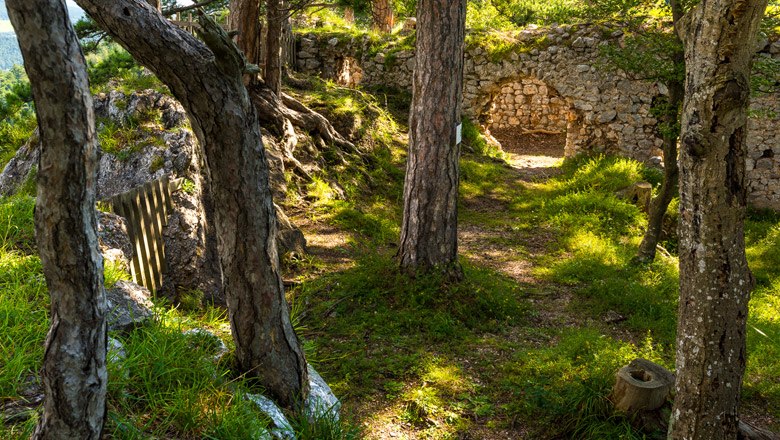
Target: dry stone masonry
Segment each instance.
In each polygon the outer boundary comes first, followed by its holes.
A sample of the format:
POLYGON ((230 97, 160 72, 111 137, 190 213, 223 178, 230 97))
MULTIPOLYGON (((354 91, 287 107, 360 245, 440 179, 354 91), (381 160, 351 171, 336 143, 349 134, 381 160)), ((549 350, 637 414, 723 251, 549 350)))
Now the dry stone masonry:
POLYGON ((746 162, 746 168, 750 201, 756 207, 780 210, 780 96, 775 94, 754 97, 751 104, 752 115, 748 121, 748 146, 749 156, 746 162))
MULTIPOLYGON (((605 68, 600 47, 612 43, 620 44, 623 34, 617 27, 577 25, 530 27, 513 35, 512 50, 489 50, 477 44, 467 43, 464 78, 464 114, 488 129, 516 127, 520 130, 542 130, 566 133, 565 155, 570 156, 580 153, 602 153, 622 155, 651 164, 660 162, 662 141, 651 109, 654 100, 668 93, 664 84, 630 79, 625 74, 605 68)), ((404 41, 405 36, 380 44, 366 36, 307 33, 298 36, 297 68, 303 72, 317 74, 350 86, 387 86, 410 90, 415 60, 414 53, 404 41)), ((750 158, 747 162, 750 197, 753 206, 780 209, 780 126, 777 114, 780 110, 777 94, 755 98, 749 128, 750 158)), ((780 57, 780 42, 764 41, 757 45, 761 56, 780 57)))
POLYGON ((490 128, 502 128, 522 127, 557 132, 566 132, 567 128, 569 111, 568 104, 556 91, 538 79, 528 78, 505 85, 497 96, 492 102, 489 114, 491 119, 490 128))

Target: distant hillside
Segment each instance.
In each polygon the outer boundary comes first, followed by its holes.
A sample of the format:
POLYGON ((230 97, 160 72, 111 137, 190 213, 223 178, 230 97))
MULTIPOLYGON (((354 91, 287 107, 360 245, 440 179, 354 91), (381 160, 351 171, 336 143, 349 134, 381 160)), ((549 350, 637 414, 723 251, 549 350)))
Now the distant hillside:
MULTIPOLYGON (((21 54, 14 34, 10 25, 6 7, 5 0, 0 0, 0 70, 4 70, 8 69, 15 64, 22 64, 22 59, 21 54)), ((86 14, 72 2, 68 2, 69 16, 74 23, 86 14)))
POLYGON ((15 35, 12 33, 0 33, 0 70, 7 70, 15 64, 22 64, 22 58, 15 35))

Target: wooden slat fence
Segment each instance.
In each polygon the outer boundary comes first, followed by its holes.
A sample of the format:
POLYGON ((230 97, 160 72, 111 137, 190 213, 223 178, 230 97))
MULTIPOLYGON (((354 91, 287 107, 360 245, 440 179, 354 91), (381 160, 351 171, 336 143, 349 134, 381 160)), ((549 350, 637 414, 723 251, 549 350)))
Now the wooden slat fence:
POLYGON ((161 287, 163 274, 167 270, 165 256, 163 236, 163 229, 167 223, 167 219, 172 210, 171 195, 180 185, 180 180, 171 181, 166 177, 162 177, 107 200, 113 212, 126 220, 129 238, 133 247, 133 255, 131 261, 131 274, 135 283, 143 286, 152 291, 156 291, 161 287))

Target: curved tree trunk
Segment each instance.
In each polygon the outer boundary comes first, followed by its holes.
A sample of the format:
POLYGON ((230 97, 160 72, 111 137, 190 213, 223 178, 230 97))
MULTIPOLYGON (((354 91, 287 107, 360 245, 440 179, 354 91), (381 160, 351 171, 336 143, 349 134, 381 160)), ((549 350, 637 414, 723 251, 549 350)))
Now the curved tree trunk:
POLYGON ((200 144, 204 149, 214 202, 216 230, 225 291, 239 368, 248 375, 257 377, 268 392, 285 407, 292 408, 309 394, 306 363, 298 339, 292 329, 282 283, 275 240, 276 226, 275 212, 268 181, 269 174, 255 109, 242 82, 245 62, 225 32, 203 14, 200 23, 205 44, 170 23, 139 0, 77 0, 78 4, 138 60, 153 71, 169 88, 186 109, 200 144))
POLYGON ((282 0, 266 0, 267 18, 266 51, 265 61, 264 78, 267 87, 276 95, 280 97, 282 80, 282 48, 281 41, 282 37, 283 23, 286 15, 286 11, 282 0))
POLYGON ((404 189, 404 210, 398 255, 401 268, 410 272, 440 270, 456 280, 463 275, 457 260, 457 204, 460 145, 457 139, 461 115, 464 41, 465 29, 465 0, 420 0, 418 7, 417 62, 413 79, 413 95, 410 118, 410 139, 404 189))
MULTIPOLYGON (((656 248, 662 232, 663 222, 669 205, 677 190, 679 174, 677 145, 679 137, 676 132, 663 134, 664 170, 664 178, 658 194, 652 201, 649 209, 647 230, 639 247, 637 257, 638 261, 644 263, 652 262, 656 255, 656 248)), ((676 125, 679 119, 679 111, 684 95, 684 87, 681 82, 670 81, 668 85, 669 95, 667 106, 669 107, 667 112, 664 116, 664 124, 670 127, 676 125)))
POLYGON ((745 161, 747 153, 745 140, 749 91, 749 75, 757 29, 768 1, 710 0, 701 3, 682 20, 681 35, 685 45, 686 65, 686 94, 681 125, 680 208, 680 292, 676 360, 676 392, 669 429, 669 439, 736 439, 738 431, 738 408, 746 357, 745 332, 749 298, 753 280, 746 261, 743 226, 746 207, 745 161))
MULTIPOLYGON (((648 215, 648 228, 639 247, 636 259, 640 263, 649 263, 655 259, 657 246, 662 230, 664 218, 669 205, 678 187, 679 171, 677 145, 679 138, 679 124, 680 112, 684 97, 684 91, 683 77, 678 80, 672 80, 668 82, 669 95, 666 110, 662 117, 662 124, 666 127, 663 134, 664 170, 664 179, 658 195, 652 200, 648 215)), ((678 0, 671 0, 670 2, 675 30, 677 30, 683 15, 683 8, 678 0)), ((673 53, 670 57, 675 65, 684 65, 685 61, 684 50, 681 48, 673 53)), ((677 35, 678 42, 682 43, 677 35)))
POLYGON ((35 224, 38 247, 51 300, 51 327, 47 337, 42 373, 45 395, 44 410, 33 435, 34 439, 100 439, 106 411, 106 311, 102 259, 97 242, 96 191, 97 151, 92 100, 89 89, 84 58, 70 21, 64 0, 7 0, 7 7, 20 44, 36 107, 41 139, 35 224))

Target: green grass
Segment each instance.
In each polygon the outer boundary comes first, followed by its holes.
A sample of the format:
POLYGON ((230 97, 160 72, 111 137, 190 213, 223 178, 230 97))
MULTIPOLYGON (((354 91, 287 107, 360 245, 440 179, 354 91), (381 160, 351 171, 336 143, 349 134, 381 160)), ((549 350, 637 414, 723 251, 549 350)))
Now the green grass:
POLYGON ((4 168, 7 163, 16 154, 17 150, 29 140, 37 126, 37 122, 34 111, 28 106, 24 106, 17 110, 6 116, 0 124, 0 168, 4 168))
POLYGON ((266 425, 265 420, 249 401, 241 398, 246 386, 242 381, 230 380, 229 364, 212 361, 211 357, 216 354, 210 344, 200 344, 196 336, 183 334, 181 323, 174 317, 167 317, 132 333, 124 341, 127 358, 117 363, 109 364, 109 375, 114 379, 109 382, 109 414, 113 415, 108 429, 123 438, 135 433, 144 436, 170 436, 207 438, 219 433, 233 432, 236 438, 252 438, 252 433, 266 425))
MULTIPOLYGON (((361 197, 344 200, 329 200, 326 188, 311 189, 323 219, 352 235, 346 254, 352 256, 353 266, 329 273, 320 261, 309 262, 312 272, 292 293, 298 303, 308 304, 306 340, 313 342, 322 370, 335 379, 333 389, 345 399, 347 407, 359 412, 367 400, 384 399, 385 403, 364 418, 364 423, 388 423, 387 419, 407 422, 422 438, 458 438, 478 424, 494 430, 525 426, 534 438, 662 438, 664 433, 640 432, 629 418, 613 412, 608 399, 617 369, 639 356, 673 368, 679 274, 676 257, 659 256, 653 264, 636 266, 632 261, 646 225, 645 215, 620 194, 640 180, 659 184, 659 173, 631 160, 612 157, 579 157, 563 162, 560 175, 538 182, 522 182, 505 163, 485 156, 468 155, 461 160, 461 224, 496 232, 501 238, 488 238, 507 250, 501 261, 532 260, 535 282, 518 284, 500 273, 463 257, 467 280, 460 284, 447 284, 430 277, 410 279, 396 272, 392 244, 398 233, 401 176, 385 175, 384 191, 363 191, 361 197), (573 296, 568 304, 552 310, 535 306, 564 292, 573 296), (490 200, 502 207, 486 211, 470 208, 475 200, 490 200), (538 251, 527 250, 527 241, 540 235, 548 237, 538 251), (626 318, 615 325, 603 321, 610 312, 626 318)), ((751 214, 747 223, 748 255, 759 282, 751 306, 748 370, 745 379, 744 404, 769 408, 770 413, 780 418, 778 376, 779 295, 776 268, 780 266, 780 215, 751 214)), ((472 133, 465 137, 471 143, 479 142, 479 136, 472 133)))
MULTIPOLYGON (((343 248, 334 250, 347 262, 332 266, 315 256, 285 259, 286 276, 295 276, 296 286, 289 291, 294 325, 303 337, 306 354, 344 403, 344 411, 366 426, 362 432, 328 418, 291 420, 302 439, 359 438, 375 426, 402 424, 420 438, 462 438, 478 432, 525 429, 530 438, 653 438, 662 434, 639 432, 628 418, 613 412, 607 399, 618 368, 639 356, 673 367, 678 283, 677 258, 660 256, 653 264, 637 266, 631 262, 646 224, 645 215, 620 194, 641 180, 658 185, 658 173, 632 160, 610 157, 577 157, 561 163, 558 175, 539 181, 522 180, 487 143, 474 125, 464 124, 464 144, 474 151, 462 157, 459 221, 463 228, 478 228, 485 233, 484 243, 500 250, 489 259, 477 251, 462 252, 465 281, 452 284, 435 275, 410 278, 397 270, 394 252, 400 227, 404 156, 400 135, 404 130, 403 97, 387 89, 370 94, 315 81, 308 104, 345 119, 364 158, 351 157, 306 181, 292 181, 294 201, 308 207, 304 215, 350 236, 343 248), (516 282, 499 271, 502 263, 529 263, 527 277, 516 282), (606 324, 603 316, 615 312, 626 320, 606 324)), ((157 321, 123 338, 128 358, 111 366, 108 433, 118 438, 248 438, 267 423, 241 396, 252 388, 232 371, 229 354, 223 361, 212 361, 210 345, 182 334, 182 330, 201 326, 213 330, 231 345, 224 310, 202 305, 197 291, 177 309, 161 303, 157 321)), ((0 338, 2 349, 1 396, 15 397, 21 380, 38 371, 47 324, 47 300, 39 261, 33 253, 32 198, 20 197, 0 201, 0 338)), ((780 343, 780 214, 753 211, 746 222, 747 254, 756 279, 748 327, 748 360, 743 403, 780 419, 780 343)), ((3 438, 28 437, 32 422, 3 428, 3 438)), ((123 275, 106 266, 107 284, 123 275)))
POLYGON ((153 89, 165 94, 169 94, 168 89, 152 74, 140 66, 130 55, 127 51, 115 44, 101 45, 98 52, 91 54, 87 57, 88 71, 90 79, 90 88, 93 94, 107 93, 115 89, 126 94, 136 91, 148 89, 153 89))
MULTIPOLYGON (((234 373, 231 353, 215 361, 216 347, 213 341, 182 331, 193 328, 207 328, 219 335, 233 348, 225 310, 208 306, 197 306, 186 312, 160 302, 154 322, 130 333, 113 335, 123 343, 126 356, 120 359, 109 355, 108 416, 105 431, 111 438, 124 439, 169 438, 242 439, 259 438, 269 422, 243 394, 263 391, 234 373)), ((12 198, 0 198, 0 367, 0 401, 16 400, 28 385, 37 381, 44 353, 44 342, 49 324, 47 291, 40 260, 34 253, 33 230, 33 198, 18 196, 12 198)), ((356 431, 348 421, 338 422, 331 417, 322 416, 310 421, 297 420, 293 424, 301 439, 353 439, 356 431)), ((10 439, 29 438, 38 416, 34 413, 29 420, 0 427, 0 437, 10 439)), ((118 280, 130 278, 119 264, 105 262, 105 280, 108 288, 118 280)))
MULTIPOLYGON (((116 121, 104 118, 97 121, 98 142, 102 151, 114 155, 121 161, 127 160, 135 153, 150 145, 165 147, 165 142, 159 132, 163 129, 160 110, 151 110, 143 112, 138 112, 121 121, 116 121)), ((162 157, 156 156, 151 162, 149 171, 153 173, 164 166, 164 161, 162 157)))

